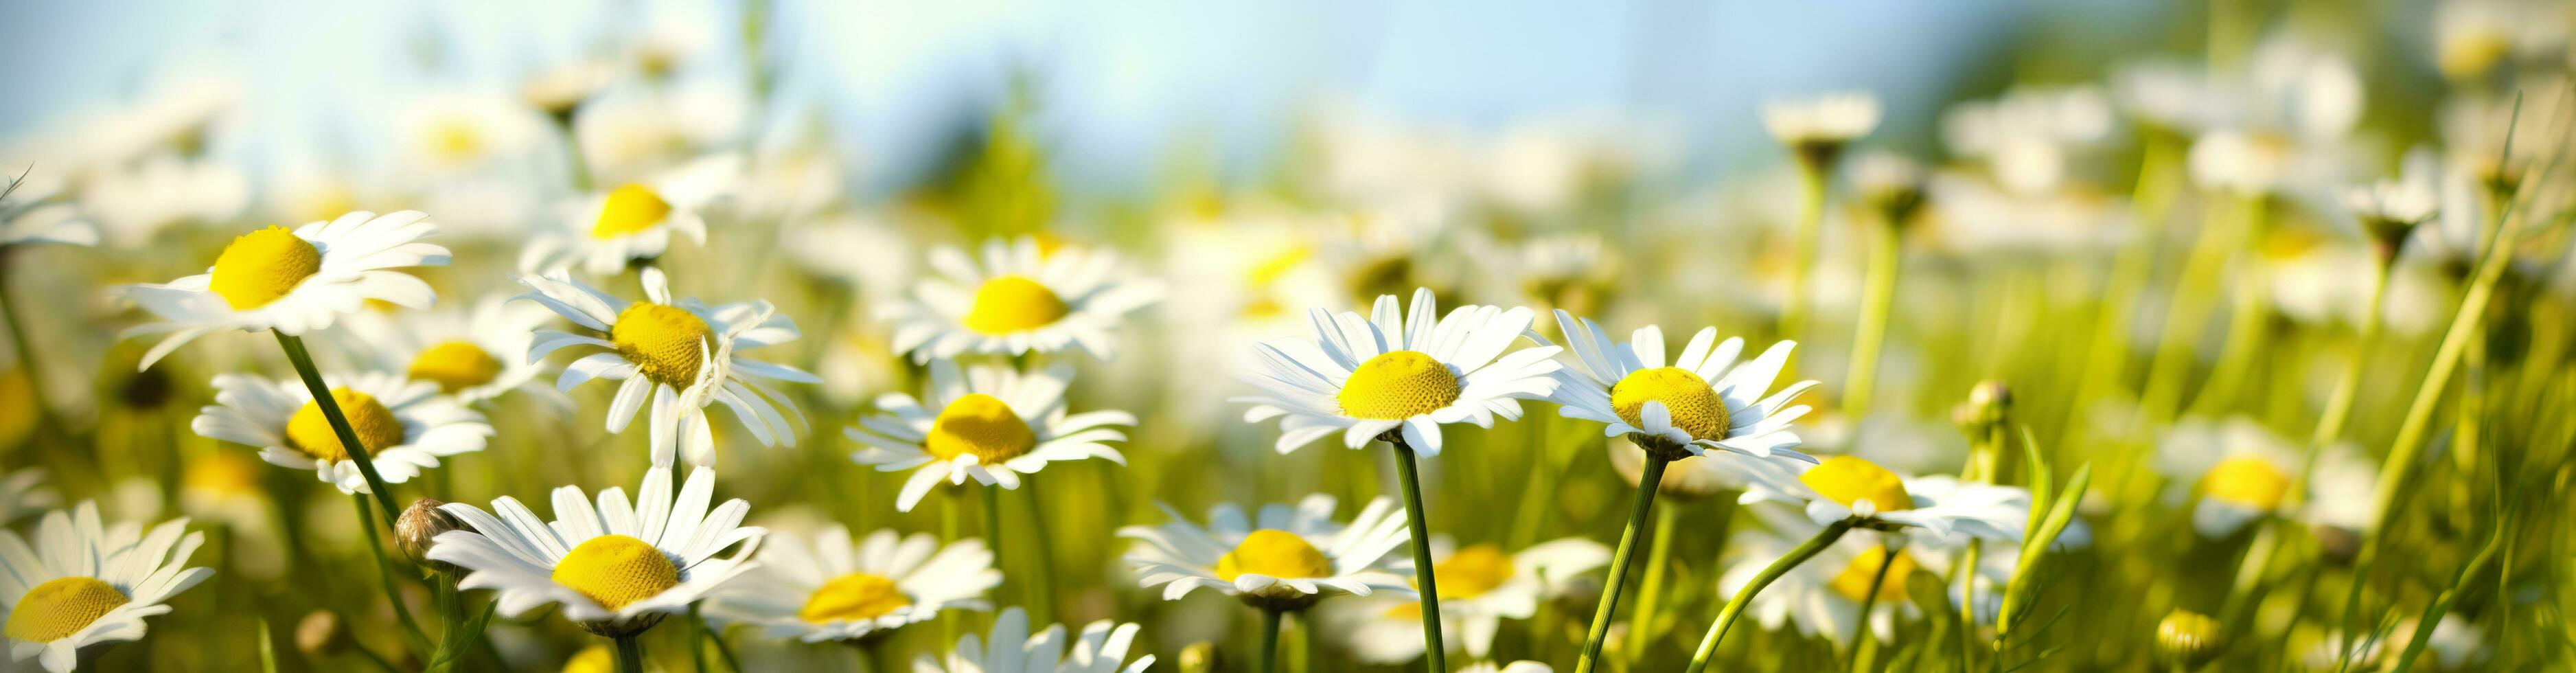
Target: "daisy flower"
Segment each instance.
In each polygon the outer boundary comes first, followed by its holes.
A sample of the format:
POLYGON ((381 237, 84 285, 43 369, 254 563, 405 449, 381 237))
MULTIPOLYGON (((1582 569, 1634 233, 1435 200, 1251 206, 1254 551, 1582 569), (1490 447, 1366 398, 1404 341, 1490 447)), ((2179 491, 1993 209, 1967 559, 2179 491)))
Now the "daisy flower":
POLYGON ((524 359, 532 362, 565 347, 581 345, 608 349, 571 362, 557 380, 557 390, 566 390, 595 378, 622 382, 606 416, 606 430, 621 433, 651 397, 650 428, 651 459, 657 467, 671 464, 675 450, 692 465, 710 465, 714 459, 712 433, 703 408, 722 401, 764 446, 795 446, 804 418, 791 400, 763 380, 820 383, 819 378, 795 368, 736 357, 736 351, 787 342, 800 336, 792 321, 765 301, 708 306, 694 298, 672 300, 663 271, 648 267, 639 274, 648 302, 626 302, 559 273, 513 277, 533 290, 517 297, 539 303, 599 336, 537 330, 524 359))
POLYGON ((47 474, 42 468, 26 468, 13 471, 0 471, 0 526, 6 526, 20 519, 57 506, 61 498, 53 488, 43 485, 47 474))
POLYGON ((1759 457, 1778 455, 1806 458, 1792 449, 1802 443, 1789 424, 1811 411, 1807 405, 1789 406, 1789 402, 1818 383, 1804 380, 1765 397, 1796 344, 1790 341, 1778 342, 1754 359, 1738 363, 1744 340, 1735 337, 1718 344, 1714 327, 1700 329, 1668 367, 1660 327, 1650 325, 1633 331, 1631 343, 1616 343, 1594 322, 1557 310, 1557 321, 1571 348, 1575 365, 1554 372, 1558 384, 1547 399, 1561 404, 1560 415, 1606 423, 1605 436, 1625 436, 1668 459, 1705 454, 1713 448, 1759 457))
POLYGON ((757 557, 761 566, 714 597, 707 614, 725 621, 763 626, 771 637, 792 637, 807 643, 834 641, 868 642, 904 626, 929 620, 950 609, 990 610, 982 595, 1002 582, 1002 573, 992 567, 993 555, 980 540, 966 539, 941 547, 930 533, 900 536, 892 530, 878 530, 856 544, 846 527, 830 526, 817 533, 810 548, 797 536, 773 537, 757 557))
POLYGON ((1031 637, 1026 612, 1015 607, 1004 610, 995 621, 988 642, 968 633, 944 659, 925 654, 917 657, 912 669, 915 673, 1139 673, 1148 669, 1156 658, 1149 653, 1121 667, 1141 627, 1135 623, 1117 624, 1105 619, 1088 624, 1071 642, 1063 625, 1052 625, 1031 637))
POLYGON ((1533 319, 1530 309, 1468 305, 1439 317, 1431 290, 1416 289, 1409 311, 1400 311, 1396 296, 1381 295, 1369 316, 1316 309, 1309 314, 1316 338, 1281 338, 1256 345, 1262 367, 1247 379, 1266 394, 1234 399, 1255 404, 1244 416, 1249 423, 1280 417, 1283 434, 1274 446, 1281 454, 1338 432, 1347 447, 1358 450, 1374 439, 1399 439, 1422 456, 1438 455, 1444 444, 1440 424, 1464 422, 1490 428, 1496 416, 1518 420, 1521 410, 1519 399, 1544 399, 1557 385, 1557 346, 1542 345, 1505 354, 1504 350, 1524 335, 1533 319))
MULTIPOLYGON (((552 317, 549 312, 538 307, 511 303, 509 296, 495 294, 484 297, 466 311, 439 310, 393 314, 369 314, 353 320, 350 326, 381 371, 401 371, 408 380, 434 383, 439 391, 469 405, 489 400, 533 382, 542 371, 541 364, 524 356, 536 331, 552 317)), ((540 386, 529 390, 548 393, 549 400, 563 401, 540 386)))
POLYGON ((412 308, 428 308, 436 297, 428 284, 413 276, 388 269, 449 263, 448 250, 419 240, 435 235, 439 228, 416 210, 382 215, 356 210, 329 222, 315 221, 291 231, 275 225, 234 238, 206 273, 184 277, 165 284, 123 285, 119 293, 166 322, 133 327, 126 335, 172 333, 143 355, 138 368, 147 368, 175 348, 207 332, 231 328, 254 332, 274 330, 291 337, 330 326, 338 315, 358 311, 372 299, 412 308))
POLYGON ((939 410, 934 412, 909 395, 891 392, 875 400, 882 412, 861 420, 860 426, 845 429, 846 437, 869 446, 852 454, 853 460, 889 472, 919 468, 898 493, 898 509, 909 512, 932 486, 942 481, 961 486, 970 477, 982 484, 1016 490, 1023 475, 1034 475, 1050 462, 1100 458, 1124 465, 1123 454, 1101 443, 1126 440, 1124 433, 1106 426, 1134 426, 1136 417, 1124 411, 1106 410, 1069 414, 1064 394, 1073 374, 1072 366, 1060 363, 1034 374, 999 365, 977 365, 963 370, 952 360, 931 363, 929 397, 939 410))
MULTIPOLYGON (((2154 467, 2169 480, 2168 501, 2183 502, 2197 495, 2191 506, 2194 530, 2211 539, 2229 536, 2256 520, 2278 513, 2293 503, 2291 490, 2302 461, 2296 445, 2247 418, 2235 417, 2216 422, 2189 420, 2175 424, 2158 444, 2154 467)), ((2355 457, 2349 445, 2337 444, 2319 453, 2306 492, 2296 499, 2301 508, 2291 514, 2309 522, 2360 531, 2370 528, 2377 477, 2376 467, 2355 457)))
POLYGON ((2014 487, 1966 483, 1942 476, 1910 480, 1865 459, 1848 455, 1834 456, 1819 461, 1803 455, 1776 454, 1767 458, 1728 452, 1709 455, 1726 460, 1746 477, 1750 485, 1738 500, 1743 503, 1776 502, 1800 506, 1810 520, 1821 526, 1852 518, 1869 527, 1896 532, 1916 526, 1942 538, 1957 532, 1983 539, 2015 540, 2027 520, 2027 493, 2021 493, 2021 507, 2014 507, 2014 487))
POLYGON ((1392 498, 1374 498, 1347 526, 1332 520, 1336 499, 1321 494, 1306 497, 1293 507, 1276 503, 1262 507, 1253 519, 1231 503, 1212 508, 1207 528, 1192 524, 1167 505, 1160 505, 1173 520, 1160 526, 1127 526, 1118 535, 1140 541, 1125 558, 1144 586, 1164 585, 1163 599, 1175 601, 1204 586, 1267 610, 1299 610, 1337 593, 1366 596, 1382 591, 1401 597, 1412 597, 1413 589, 1398 572, 1410 572, 1410 562, 1388 554, 1409 540, 1405 519, 1392 498))
POLYGON ((998 354, 1052 353, 1077 347, 1103 360, 1114 358, 1117 346, 1110 332, 1121 316, 1158 300, 1161 289, 1150 283, 1112 279, 1119 262, 1112 254, 1074 249, 1045 250, 1035 237, 985 242, 980 265, 960 249, 943 246, 930 251, 927 262, 939 274, 916 284, 913 301, 893 305, 882 316, 895 324, 894 347, 919 362, 971 353, 998 354))
POLYGON ((631 261, 651 261, 666 253, 674 233, 704 246, 707 230, 699 212, 731 190, 743 168, 740 157, 728 154, 700 158, 643 181, 626 183, 604 192, 586 195, 565 206, 560 218, 569 227, 532 240, 521 256, 520 268, 541 273, 577 268, 592 275, 612 275, 624 269, 631 261))
POLYGON ((8 615, 0 630, 8 638, 13 662, 36 657, 48 672, 63 673, 76 669, 81 648, 96 644, 139 640, 146 632, 145 618, 170 612, 167 600, 215 574, 212 569, 184 567, 203 539, 203 534, 185 531, 185 518, 162 523, 146 533, 138 523, 103 524, 94 502, 82 502, 72 512, 50 511, 39 524, 34 548, 15 532, 0 529, 0 606, 8 615))
MULTIPOLYGON (((1445 538, 1433 540, 1434 571, 1441 594, 1441 616, 1461 637, 1448 644, 1461 645, 1470 658, 1486 658, 1503 619, 1525 620, 1534 616, 1542 601, 1565 597, 1599 584, 1568 582, 1577 576, 1598 570, 1610 562, 1611 548, 1582 538, 1565 538, 1536 545, 1512 554, 1490 543, 1457 547, 1445 538)), ((1352 630, 1348 638, 1356 657, 1369 663, 1394 664, 1412 661, 1423 654, 1420 608, 1417 602, 1392 599, 1357 601, 1333 607, 1331 619, 1352 630)))
POLYGON ((679 613, 755 565, 749 561, 766 530, 738 525, 748 510, 748 503, 736 498, 709 509, 715 473, 710 469, 693 469, 674 499, 670 467, 655 466, 646 471, 638 495, 631 503, 621 488, 613 487, 597 495, 595 509, 578 486, 564 486, 553 491, 554 522, 544 521, 514 498, 505 496, 492 502, 496 515, 468 504, 452 503, 440 507, 473 529, 440 533, 427 557, 468 570, 458 589, 495 589, 498 613, 514 618, 546 603, 561 604, 561 614, 591 633, 611 637, 629 636, 651 628, 669 614, 679 613), (720 559, 716 553, 739 544, 739 552, 720 559))
POLYGON ((1768 101, 1762 106, 1761 116, 1764 127, 1774 139, 1791 148, 1802 161, 1814 166, 1830 166, 1843 148, 1853 141, 1872 132, 1879 125, 1883 113, 1880 101, 1870 93, 1857 91, 1832 93, 1804 99, 1768 101))
MULTIPOLYGON (((373 373, 343 379, 330 389, 385 484, 403 483, 423 470, 439 466, 441 458, 482 450, 495 431, 480 414, 439 393, 437 384, 405 380, 389 374, 373 373)), ((216 404, 203 406, 190 428, 204 437, 260 448, 262 460, 281 467, 314 470, 318 479, 349 493, 371 492, 364 476, 334 432, 315 397, 300 380, 272 380, 241 374, 218 374, 213 380, 216 404)))

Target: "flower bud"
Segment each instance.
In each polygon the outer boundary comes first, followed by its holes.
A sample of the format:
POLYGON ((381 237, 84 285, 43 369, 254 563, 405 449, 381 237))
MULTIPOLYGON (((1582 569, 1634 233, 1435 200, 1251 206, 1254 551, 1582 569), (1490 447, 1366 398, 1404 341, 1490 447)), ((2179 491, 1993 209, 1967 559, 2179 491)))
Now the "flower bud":
POLYGON ((1967 400, 1953 410, 1954 421, 1971 431, 1982 431, 2004 422, 2008 416, 2013 400, 2012 392, 2004 382, 1993 380, 1979 382, 1969 393, 1967 400))
POLYGON ((2225 645, 2225 638, 2217 621, 2203 614, 2177 609, 2168 614, 2157 626, 2156 650, 2159 657, 2167 664, 2187 669, 2200 667, 2215 659, 2225 645))
POLYGON ((439 534, 464 528, 462 521, 438 508, 445 503, 434 499, 421 498, 406 509, 397 521, 395 535, 398 546, 404 554, 426 571, 433 573, 448 573, 457 570, 455 566, 443 562, 430 560, 427 555, 439 534))

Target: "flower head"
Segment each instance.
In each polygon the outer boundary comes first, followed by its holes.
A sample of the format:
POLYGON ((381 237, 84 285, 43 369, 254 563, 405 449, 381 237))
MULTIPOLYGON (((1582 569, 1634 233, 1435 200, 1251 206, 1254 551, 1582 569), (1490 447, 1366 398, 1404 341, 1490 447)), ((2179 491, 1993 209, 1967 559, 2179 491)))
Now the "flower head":
POLYGON ((646 470, 638 496, 630 501, 620 487, 598 493, 595 508, 578 486, 560 487, 552 495, 555 520, 545 522, 511 496, 493 501, 493 514, 468 504, 452 503, 441 507, 471 528, 442 533, 426 556, 467 570, 459 589, 494 589, 499 614, 515 617, 546 603, 560 604, 562 615, 597 635, 628 635, 648 629, 668 614, 679 613, 755 565, 749 561, 766 530, 740 525, 749 505, 738 498, 709 509, 715 473, 708 469, 694 469, 674 498, 670 469, 657 466, 646 470), (716 553, 739 546, 734 556, 718 558, 716 553))
POLYGON ((831 526, 814 535, 810 546, 799 536, 771 537, 758 556, 761 566, 717 594, 707 613, 720 620, 763 626, 771 637, 793 637, 802 642, 861 641, 889 634, 893 629, 933 619, 947 609, 988 610, 990 605, 981 597, 1003 580, 991 552, 980 540, 962 540, 942 547, 926 532, 905 536, 881 529, 856 542, 845 527, 831 526))
POLYGON ((119 293, 166 322, 138 326, 127 335, 170 333, 142 357, 139 368, 147 368, 167 353, 197 336, 225 328, 256 332, 274 329, 289 336, 329 327, 339 315, 359 311, 372 299, 412 308, 428 308, 436 295, 422 280, 390 268, 445 265, 450 259, 446 248, 419 241, 439 231, 423 212, 403 211, 381 216, 358 210, 331 221, 317 221, 292 230, 272 226, 241 235, 225 248, 207 272, 164 283, 121 286, 119 293))
POLYGON ((579 345, 605 349, 569 363, 555 385, 561 391, 595 378, 622 382, 606 416, 606 430, 621 433, 651 397, 650 440, 653 465, 670 465, 676 453, 693 465, 709 465, 714 461, 712 431, 703 409, 723 402, 763 445, 795 446, 804 418, 790 399, 764 381, 819 383, 821 379, 795 368, 737 357, 735 352, 792 341, 800 335, 792 321, 764 301, 709 306, 694 298, 673 300, 664 274, 655 267, 640 273, 648 301, 625 302, 560 273, 515 279, 533 290, 517 297, 537 302, 598 336, 539 329, 524 358, 532 362, 562 348, 579 345))
POLYGON ((82 502, 72 512, 52 511, 40 521, 33 548, 14 531, 0 530, 0 607, 7 615, 0 625, 10 645, 11 660, 37 659, 51 673, 66 673, 76 668, 79 649, 93 644, 139 640, 146 632, 145 618, 170 612, 167 600, 215 574, 212 569, 184 567, 204 536, 187 531, 185 518, 162 523, 145 532, 138 523, 104 524, 94 503, 82 502))
POLYGON ((1642 448, 1670 459, 1721 449, 1764 458, 1775 454, 1804 457, 1793 450, 1801 441, 1789 425, 1810 411, 1809 406, 1789 403, 1818 382, 1798 381, 1776 393, 1768 392, 1796 343, 1780 341, 1752 360, 1738 361, 1744 342, 1736 337, 1719 344, 1714 327, 1701 329, 1668 365, 1661 328, 1651 325, 1633 331, 1631 343, 1615 343, 1597 323, 1558 310, 1556 319, 1568 342, 1573 365, 1553 373, 1559 384, 1548 398, 1560 404, 1560 415, 1606 423, 1605 436, 1628 436, 1642 448))
POLYGON ((1381 591, 1408 597, 1414 592, 1406 578, 1394 573, 1411 571, 1411 564, 1388 554, 1409 539, 1401 511, 1391 498, 1374 498, 1347 526, 1332 520, 1335 498, 1313 494, 1292 507, 1279 504, 1265 505, 1253 519, 1231 503, 1214 507, 1205 528, 1191 523, 1167 505, 1162 507, 1172 520, 1159 526, 1131 526, 1120 529, 1119 536, 1138 540, 1125 559, 1147 587, 1164 585, 1163 598, 1176 601, 1196 589, 1211 588, 1254 605, 1287 610, 1304 609, 1332 594, 1368 596, 1381 591))
POLYGON ((892 392, 876 400, 881 412, 844 431, 848 439, 868 445, 851 457, 886 472, 918 468, 897 497, 898 509, 909 512, 930 488, 941 481, 960 486, 970 477, 983 484, 1017 489, 1022 475, 1034 474, 1051 462, 1099 458, 1124 465, 1124 455, 1102 443, 1126 440, 1124 433, 1109 426, 1133 426, 1137 419, 1126 411, 1106 410, 1069 413, 1064 395, 1074 370, 1061 363, 1038 372, 1024 372, 1000 365, 979 365, 963 368, 949 359, 932 362, 927 406, 910 395, 892 392))
MULTIPOLYGON (((337 382, 330 391, 385 484, 404 483, 424 470, 439 466, 442 458, 483 450, 495 431, 482 415, 441 394, 435 384, 401 379, 390 374, 368 373, 337 382)), ((261 448, 260 458, 280 467, 314 470, 317 478, 347 493, 368 492, 368 483, 308 387, 298 380, 274 380, 238 374, 221 374, 213 380, 216 404, 202 407, 190 428, 205 437, 261 448)))
POLYGON ((1401 310, 1394 295, 1379 296, 1370 316, 1314 310, 1310 317, 1316 338, 1277 338, 1257 345, 1262 367, 1248 379, 1265 394, 1235 400, 1255 404, 1244 417, 1252 423, 1280 417, 1283 434, 1274 446, 1282 453, 1337 433, 1348 448, 1362 448, 1371 440, 1397 432, 1409 447, 1423 455, 1436 455, 1443 446, 1440 424, 1464 422, 1490 428, 1495 416, 1516 420, 1522 412, 1518 400, 1543 398, 1558 385, 1550 375, 1561 366, 1549 358, 1560 350, 1552 345, 1527 348, 1507 354, 1503 351, 1527 332, 1532 313, 1525 308, 1462 305, 1439 317, 1431 291, 1417 289, 1409 311, 1401 310))
POLYGON ((1046 250, 1035 237, 1025 237, 1013 241, 991 240, 983 246, 981 264, 952 246, 932 249, 927 260, 938 275, 918 282, 912 301, 893 306, 882 315, 895 324, 894 347, 921 362, 971 353, 996 354, 1052 353, 1077 347, 1102 359, 1113 358, 1118 344, 1109 332, 1123 315, 1154 302, 1162 293, 1156 285, 1113 278, 1119 263, 1114 254, 1069 248, 1046 250))

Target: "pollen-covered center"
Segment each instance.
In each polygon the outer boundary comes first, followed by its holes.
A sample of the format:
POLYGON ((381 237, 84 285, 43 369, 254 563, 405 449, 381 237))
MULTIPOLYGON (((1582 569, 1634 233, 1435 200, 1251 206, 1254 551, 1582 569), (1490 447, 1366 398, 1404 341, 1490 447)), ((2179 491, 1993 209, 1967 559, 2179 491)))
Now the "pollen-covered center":
POLYGON ((2203 477, 2203 485, 2208 498, 2260 511, 2271 511, 2281 504, 2290 489, 2291 478, 2272 462, 2259 458, 2247 456, 2233 456, 2220 461, 2203 477))
POLYGON ((551 577, 554 582, 571 589, 613 611, 639 600, 660 594, 679 583, 679 572, 668 556, 657 548, 634 537, 612 534, 595 537, 573 548, 555 564, 551 577))
POLYGON ((924 444, 928 452, 941 461, 950 461, 961 455, 975 455, 980 464, 996 464, 1028 453, 1036 444, 1034 432, 1005 402, 991 395, 972 392, 952 402, 937 416, 924 444))
POLYGON ((1642 413, 1647 402, 1659 402, 1668 412, 1671 425, 1684 431, 1694 439, 1723 439, 1730 429, 1731 419, 1726 407, 1709 383, 1690 371, 1675 367, 1660 367, 1633 372, 1612 386, 1611 405, 1620 418, 1631 426, 1643 428, 1642 413))
POLYGON ((406 376, 413 380, 437 383, 445 394, 454 394, 465 389, 490 383, 497 378, 503 367, 499 360, 477 345, 466 341, 447 341, 422 350, 409 365, 406 376))
POLYGON ((820 624, 838 621, 861 621, 881 617, 913 604, 910 598, 901 592, 894 581, 883 576, 864 572, 857 572, 839 576, 825 583, 812 594, 797 614, 805 622, 820 624))
POLYGON ((1917 563, 1908 555, 1900 552, 1891 558, 1883 545, 1875 545, 1855 556, 1851 562, 1831 580, 1830 587, 1846 598, 1856 601, 1864 600, 1869 594, 1872 582, 1878 581, 1877 602, 1892 603, 1906 598, 1906 578, 1913 573, 1917 563), (1881 565, 1886 565, 1884 580, 1879 582, 1881 565))
MULTIPOLYGON (((366 450, 371 454, 401 444, 405 435, 404 427, 390 409, 366 393, 343 387, 332 389, 332 396, 366 450)), ((285 429, 285 436, 289 445, 313 458, 340 461, 350 460, 350 455, 335 433, 317 401, 307 403, 291 416, 285 429)))
POLYGON ((1070 313, 1070 306, 1048 287, 1027 277, 1005 274, 988 279, 977 289, 972 305, 963 322, 971 330, 990 335, 1008 334, 1037 328, 1052 324, 1070 313))
POLYGON ((610 331, 610 339, 623 359, 636 365, 644 376, 658 383, 684 388, 694 384, 713 332, 705 322, 694 314, 681 308, 646 302, 636 302, 620 313, 610 331))
POLYGON ((272 226, 236 237, 219 255, 210 273, 209 288, 235 310, 246 310, 264 306, 289 293, 300 283, 320 270, 323 255, 316 246, 280 226, 272 226))
POLYGON ((1498 588, 1514 575, 1515 569, 1511 557, 1492 544, 1476 544, 1459 549, 1445 559, 1434 564, 1434 576, 1444 599, 1464 599, 1479 596, 1498 588))
POLYGON ((1799 480, 1827 498, 1847 506, 1854 506, 1856 502, 1865 499, 1872 501, 1879 512, 1910 510, 1914 505, 1899 476, 1865 459, 1849 456, 1834 456, 1804 472, 1799 480))
POLYGON ((1449 406, 1460 397, 1461 386, 1457 376, 1443 363, 1426 354, 1413 351, 1391 351, 1370 358, 1353 371, 1336 397, 1344 414, 1355 418, 1393 420, 1424 414, 1449 406))
POLYGON ((638 233, 664 221, 673 210, 672 205, 650 188, 639 184, 629 183, 616 188, 606 196, 591 233, 594 238, 607 239, 638 233))
POLYGON ((1326 577, 1332 574, 1331 562, 1323 553, 1299 535, 1276 529, 1260 529, 1252 532, 1231 551, 1221 557, 1215 567, 1217 578, 1231 582, 1245 573, 1285 579, 1326 577))
POLYGON ((7 638, 29 642, 48 642, 71 636, 114 609, 131 601, 128 597, 104 581, 89 577, 62 577, 42 583, 29 590, 9 613, 4 631, 7 638))

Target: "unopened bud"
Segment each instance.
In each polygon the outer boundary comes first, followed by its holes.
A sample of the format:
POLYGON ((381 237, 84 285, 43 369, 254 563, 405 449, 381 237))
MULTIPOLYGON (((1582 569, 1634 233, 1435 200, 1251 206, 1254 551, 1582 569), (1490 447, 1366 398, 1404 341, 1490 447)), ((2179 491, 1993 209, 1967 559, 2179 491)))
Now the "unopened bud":
POLYGON ((1973 430, 1981 430, 2005 422, 2013 402, 2013 396, 2009 387, 2001 381, 1987 380, 1976 384, 1968 394, 1967 400, 1954 410, 1954 420, 1959 424, 1973 430))
POLYGON ((427 555, 439 534, 464 528, 462 521, 439 508, 445 503, 434 499, 422 498, 406 509, 397 522, 395 538, 402 552, 427 572, 446 573, 456 570, 455 566, 443 562, 430 560, 427 555))
POLYGON ((347 641, 346 632, 336 614, 328 610, 316 610, 303 617, 296 626, 294 637, 295 646, 303 653, 318 658, 335 654, 343 648, 347 641))
POLYGON ((2200 667, 2215 659, 2226 643, 2219 623, 2207 615, 2178 609, 2168 614, 2157 626, 2156 649, 2159 657, 2168 664, 2188 669, 2200 667))

